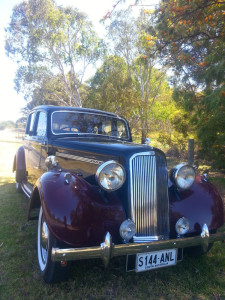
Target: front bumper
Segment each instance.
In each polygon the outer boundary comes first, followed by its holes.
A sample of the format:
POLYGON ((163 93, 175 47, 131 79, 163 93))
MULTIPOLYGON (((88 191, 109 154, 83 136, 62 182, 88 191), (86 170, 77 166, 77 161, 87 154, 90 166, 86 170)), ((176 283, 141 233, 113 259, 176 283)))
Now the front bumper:
POLYGON ((106 266, 108 265, 111 258, 118 256, 149 252, 153 251, 178 248, 183 248, 197 246, 202 246, 203 252, 207 250, 209 244, 218 241, 225 241, 225 232, 221 232, 209 235, 209 233, 207 230, 203 230, 200 236, 191 237, 160 241, 151 242, 143 243, 136 243, 122 244, 116 245, 112 243, 112 239, 110 234, 108 231, 105 237, 105 241, 99 246, 80 248, 72 248, 66 249, 52 248, 52 252, 51 256, 53 261, 67 261, 87 259, 97 258, 101 258, 106 266))

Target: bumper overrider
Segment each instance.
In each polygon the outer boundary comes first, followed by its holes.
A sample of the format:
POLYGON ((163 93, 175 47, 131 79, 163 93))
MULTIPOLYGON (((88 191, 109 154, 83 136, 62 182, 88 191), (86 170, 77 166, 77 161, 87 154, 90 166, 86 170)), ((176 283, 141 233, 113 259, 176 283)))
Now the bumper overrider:
POLYGON ((154 251, 170 249, 191 247, 196 246, 201 246, 204 252, 207 250, 209 244, 218 241, 225 242, 225 232, 221 232, 210 235, 208 229, 206 225, 203 225, 202 233, 198 236, 182 238, 167 240, 153 241, 155 242, 138 243, 116 244, 112 243, 112 238, 110 233, 107 231, 104 242, 99 246, 79 248, 68 248, 66 249, 52 248, 52 252, 51 256, 53 261, 60 261, 58 262, 77 260, 101 258, 106 268, 107 267, 111 258, 118 256, 149 252, 154 251))

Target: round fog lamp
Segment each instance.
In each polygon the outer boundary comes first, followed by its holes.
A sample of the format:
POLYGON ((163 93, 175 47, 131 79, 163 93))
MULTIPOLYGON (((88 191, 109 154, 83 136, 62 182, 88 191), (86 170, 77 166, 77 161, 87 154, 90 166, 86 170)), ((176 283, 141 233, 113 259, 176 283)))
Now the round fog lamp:
POLYGON ((123 240, 125 240, 127 243, 136 233, 136 226, 134 222, 132 220, 128 219, 126 220, 121 224, 120 229, 120 234, 123 240))
POLYGON ((176 231, 178 235, 183 235, 187 233, 189 229, 189 222, 187 218, 183 217, 181 218, 177 221, 177 222, 175 226, 176 231))

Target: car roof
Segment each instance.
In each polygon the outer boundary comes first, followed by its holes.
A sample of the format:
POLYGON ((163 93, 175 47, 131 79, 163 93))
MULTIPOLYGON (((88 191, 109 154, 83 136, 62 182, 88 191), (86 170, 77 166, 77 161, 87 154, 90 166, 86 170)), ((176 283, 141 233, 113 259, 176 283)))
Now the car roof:
POLYGON ((121 118, 120 116, 114 113, 108 112, 103 111, 94 109, 86 108, 75 107, 63 106, 44 105, 43 105, 36 107, 31 111, 41 110, 53 112, 54 111, 61 111, 63 110, 70 111, 91 113, 102 114, 114 117, 121 118))

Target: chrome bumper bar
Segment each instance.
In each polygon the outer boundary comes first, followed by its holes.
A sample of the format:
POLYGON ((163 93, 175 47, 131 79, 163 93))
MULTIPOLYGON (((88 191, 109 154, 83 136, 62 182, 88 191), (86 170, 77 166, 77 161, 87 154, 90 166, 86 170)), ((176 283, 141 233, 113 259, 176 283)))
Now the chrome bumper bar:
POLYGON ((108 231, 105 237, 105 241, 99 246, 80 248, 72 248, 66 249, 52 248, 52 252, 51 256, 53 261, 67 261, 87 259, 97 258, 101 258, 105 266, 107 266, 111 258, 118 256, 135 254, 167 249, 183 248, 201 245, 203 250, 206 251, 209 243, 212 243, 218 241, 225 241, 225 232, 221 232, 210 235, 208 232, 202 232, 200 236, 191 237, 160 241, 151 242, 143 243, 136 243, 122 244, 116 245, 112 243, 112 239, 110 234, 108 231))

